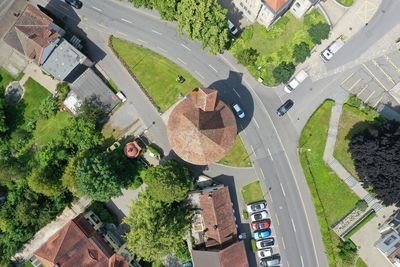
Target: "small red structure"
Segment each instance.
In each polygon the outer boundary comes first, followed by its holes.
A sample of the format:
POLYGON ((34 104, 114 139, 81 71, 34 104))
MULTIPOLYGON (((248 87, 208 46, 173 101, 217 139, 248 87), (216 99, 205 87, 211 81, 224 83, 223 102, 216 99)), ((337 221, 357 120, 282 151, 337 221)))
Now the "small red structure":
POLYGON ((141 148, 136 141, 128 143, 127 143, 124 148, 124 152, 127 157, 130 158, 137 158, 139 156, 141 149, 141 148))

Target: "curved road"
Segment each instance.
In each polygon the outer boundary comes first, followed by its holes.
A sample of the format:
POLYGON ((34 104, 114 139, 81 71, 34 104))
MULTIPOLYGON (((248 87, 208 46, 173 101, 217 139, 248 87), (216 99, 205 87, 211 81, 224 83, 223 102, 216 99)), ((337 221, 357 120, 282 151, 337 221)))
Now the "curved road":
MULTIPOLYGON (((165 147, 169 147, 165 129, 159 115, 140 90, 135 90, 131 84, 123 82, 128 80, 126 71, 121 71, 121 64, 111 55, 107 45, 107 36, 111 34, 144 46, 168 58, 188 71, 205 86, 215 87, 226 102, 230 104, 238 102, 243 108, 247 115, 246 121, 241 122, 242 130, 240 134, 249 150, 258 176, 263 183, 266 198, 269 203, 277 242, 285 266, 328 266, 317 219, 297 153, 298 130, 293 126, 297 123, 288 116, 279 119, 275 114, 276 108, 281 104, 281 100, 274 89, 265 87, 256 82, 243 67, 237 64, 229 55, 211 56, 202 50, 198 42, 189 41, 184 37, 179 37, 176 32, 176 24, 160 21, 155 13, 133 8, 129 5, 109 0, 105 1, 85 0, 82 10, 73 10, 63 2, 56 0, 45 1, 35 0, 62 17, 72 27, 76 26, 82 30, 81 35, 87 35, 91 42, 87 43, 89 56, 101 65, 128 97, 128 102, 123 107, 127 114, 132 111, 138 113, 145 124, 149 126, 153 120, 157 123, 152 128, 157 138, 165 147)), ((320 86, 334 83, 338 76, 333 76, 319 82, 320 86)), ((318 103, 314 103, 307 109, 307 118, 318 103)), ((364 44, 363 49, 368 49, 361 38, 354 40, 356 46, 358 40, 364 44)), ((303 105, 308 105, 306 97, 301 96, 303 105)), ((323 95, 322 91, 314 94, 323 95)))

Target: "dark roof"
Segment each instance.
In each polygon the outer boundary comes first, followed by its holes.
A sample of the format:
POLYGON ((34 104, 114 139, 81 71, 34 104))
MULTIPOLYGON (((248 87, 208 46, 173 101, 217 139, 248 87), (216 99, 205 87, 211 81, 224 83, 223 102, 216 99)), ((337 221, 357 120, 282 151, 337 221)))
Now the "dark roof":
POLYGON ((206 246, 209 247, 217 245, 221 245, 229 241, 232 241, 237 235, 236 223, 234 218, 232 202, 231 201, 228 187, 223 187, 223 188, 210 192, 202 192, 200 196, 200 208, 202 209, 202 213, 206 238, 206 246))
POLYGON ((192 250, 192 256, 194 267, 206 267, 204 266, 211 267, 249 267, 249 265, 244 243, 244 241, 242 240, 231 245, 222 250, 218 251, 212 250, 214 251, 192 250))
POLYGON ((210 89, 203 89, 203 88, 192 92, 174 108, 169 118, 168 125, 168 137, 172 147, 179 157, 188 162, 199 165, 206 165, 217 161, 223 158, 230 150, 234 144, 237 132, 236 119, 231 109, 222 101, 217 98, 217 91, 210 89))
POLYGON ((54 24, 52 19, 29 3, 16 22, 4 38, 5 42, 23 54, 39 63, 44 49, 54 42, 57 42, 63 33, 63 30, 54 24))
POLYGON ((40 260, 45 267, 52 267, 56 264, 65 267, 87 266, 108 267, 112 264, 112 266, 122 266, 127 267, 128 263, 120 256, 116 256, 112 249, 107 244, 101 236, 96 231, 84 217, 83 214, 80 214, 66 225, 54 235, 33 254, 40 260))

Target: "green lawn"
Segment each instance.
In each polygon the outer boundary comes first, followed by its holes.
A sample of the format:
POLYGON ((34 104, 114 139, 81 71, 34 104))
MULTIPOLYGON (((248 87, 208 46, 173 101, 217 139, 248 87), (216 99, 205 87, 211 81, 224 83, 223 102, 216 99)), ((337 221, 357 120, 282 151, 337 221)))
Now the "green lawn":
POLYGON ((377 112, 362 103, 360 100, 353 96, 351 96, 348 101, 344 105, 342 114, 340 120, 338 133, 335 147, 334 156, 353 177, 359 179, 358 175, 355 168, 353 161, 351 157, 351 153, 348 151, 350 142, 352 137, 368 128, 373 127, 376 123, 380 123, 383 119, 377 112))
POLYGON ((352 5, 353 5, 354 1, 355 0, 335 0, 338 2, 343 5, 348 7, 352 5))
POLYGON ((317 111, 312 116, 306 125, 302 132, 299 143, 299 153, 300 159, 312 197, 312 198, 320 224, 322 237, 328 256, 329 261, 331 266, 344 266, 337 251, 336 247, 341 241, 331 229, 332 225, 354 208, 359 199, 337 175, 327 166, 323 160, 323 153, 325 148, 331 113, 331 110, 334 105, 334 101, 325 101, 317 111))
POLYGON ((368 265, 360 258, 358 258, 356 262, 355 267, 368 267, 368 265))
POLYGON ((242 186, 241 192, 245 203, 248 204, 265 200, 263 194, 259 181, 255 181, 243 187, 242 186))
POLYGON ((4 69, 0 67, 0 92, 2 92, 8 84, 12 81, 16 80, 4 69))
POLYGON ((298 21, 289 11, 281 18, 268 30, 263 26, 257 23, 255 23, 247 27, 241 35, 235 42, 230 50, 234 56, 237 56, 240 51, 247 48, 255 48, 260 54, 255 67, 250 67, 248 68, 252 75, 257 78, 262 77, 267 85, 275 85, 276 83, 272 75, 272 70, 283 61, 290 62, 294 62, 292 57, 294 45, 303 42, 307 43, 311 49, 314 46, 308 34, 308 30, 311 25, 321 22, 326 22, 324 18, 315 8, 302 19, 298 21), (260 71, 256 67, 261 67, 260 71))
POLYGON ((110 44, 114 51, 130 72, 142 86, 148 95, 152 100, 154 105, 159 108, 160 112, 164 112, 178 100, 180 94, 183 96, 194 89, 202 86, 198 81, 187 72, 177 65, 166 58, 156 53, 126 41, 111 36, 110 44), (181 75, 187 80, 182 84, 180 84, 176 81, 177 75, 181 75))
POLYGON ((235 142, 232 148, 228 154, 222 159, 218 162, 218 163, 229 166, 238 167, 251 167, 252 165, 250 159, 250 158, 244 145, 239 135, 237 135, 235 142))
POLYGON ((354 234, 370 221, 377 216, 375 212, 372 212, 366 217, 355 227, 343 237, 347 240, 350 239, 353 234, 354 234))
POLYGON ((52 117, 47 120, 37 122, 36 129, 33 136, 35 143, 39 146, 45 145, 47 143, 52 140, 56 140, 59 136, 62 129, 67 127, 72 120, 72 116, 68 113, 59 111, 56 115, 52 117))

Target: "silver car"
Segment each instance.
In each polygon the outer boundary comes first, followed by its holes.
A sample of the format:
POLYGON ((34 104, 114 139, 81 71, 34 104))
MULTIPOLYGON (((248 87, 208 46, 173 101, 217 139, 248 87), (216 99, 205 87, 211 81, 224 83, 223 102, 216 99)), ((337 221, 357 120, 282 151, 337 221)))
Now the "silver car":
POLYGON ((265 202, 261 202, 259 203, 254 203, 247 206, 247 210, 249 213, 253 213, 261 211, 265 209, 266 209, 266 204, 265 202))
POLYGON ((268 212, 266 211, 260 211, 262 212, 255 213, 251 215, 251 221, 258 221, 263 220, 269 218, 268 212))

